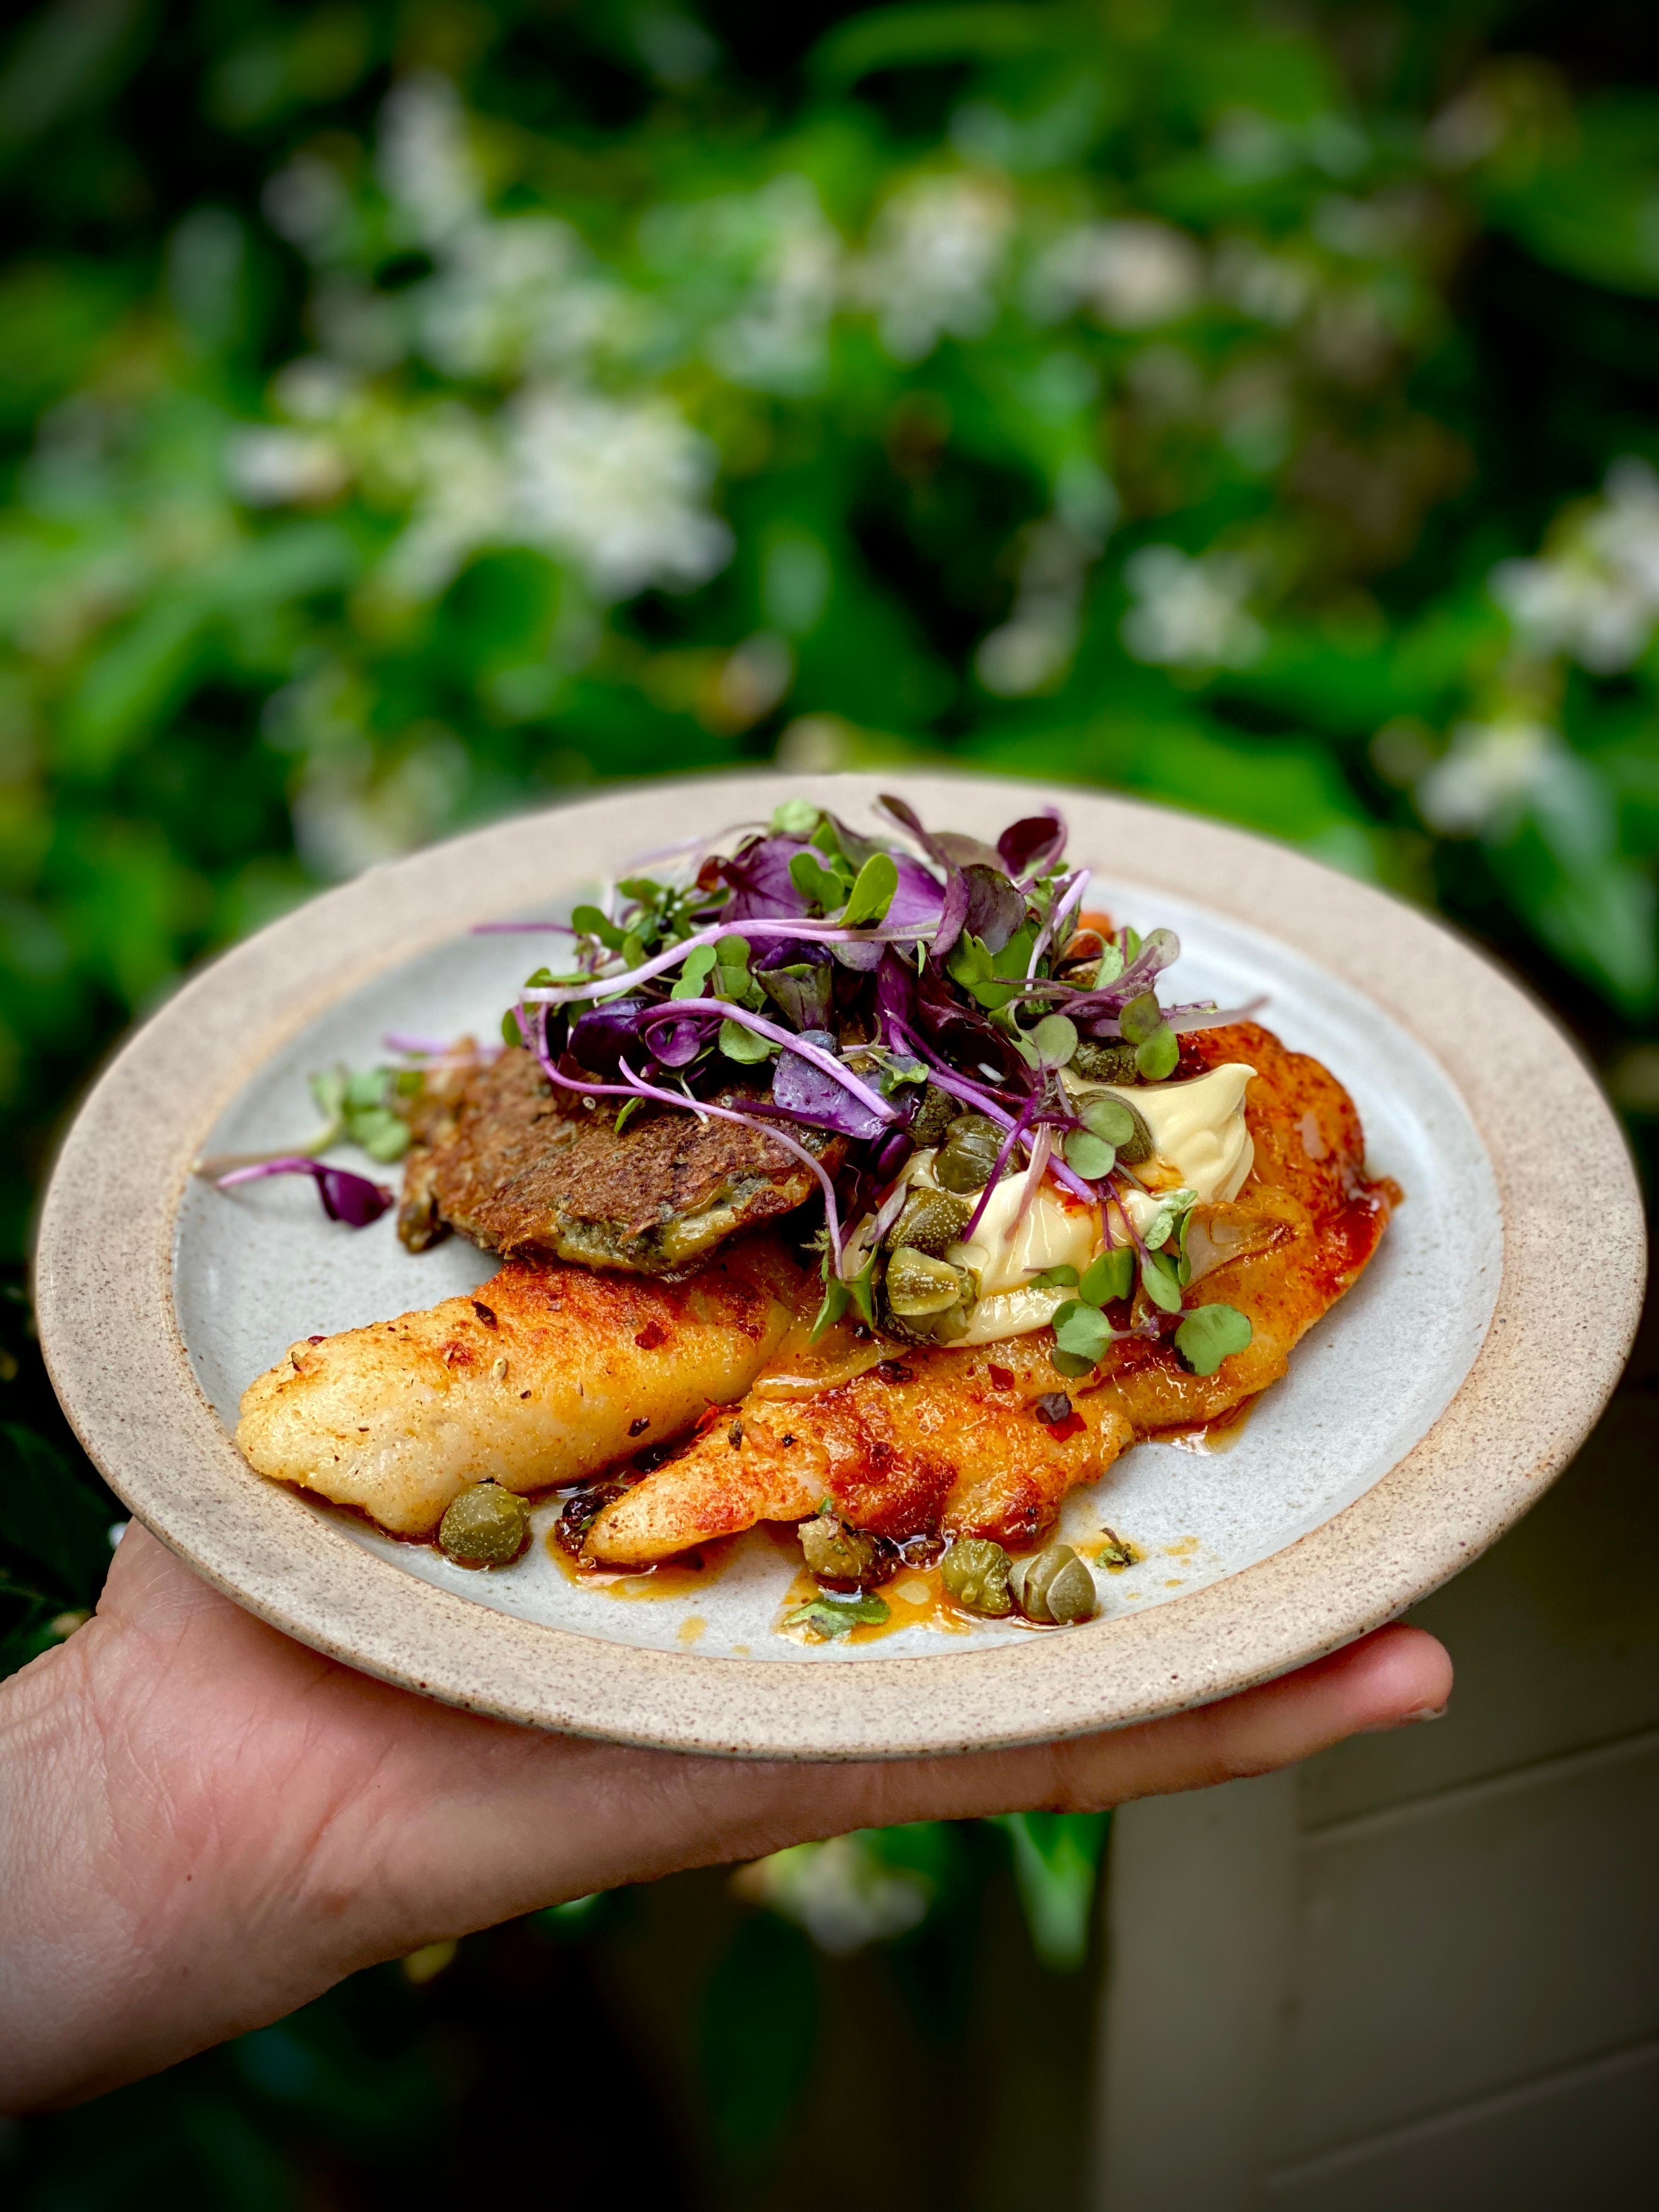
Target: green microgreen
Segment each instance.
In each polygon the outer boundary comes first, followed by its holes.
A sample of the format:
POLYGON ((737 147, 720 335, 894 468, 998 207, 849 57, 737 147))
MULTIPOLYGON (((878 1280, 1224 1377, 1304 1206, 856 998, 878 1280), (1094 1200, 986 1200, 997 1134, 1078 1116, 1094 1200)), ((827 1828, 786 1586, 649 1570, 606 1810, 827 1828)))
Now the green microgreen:
POLYGON ((1042 1288, 1077 1288, 1079 1281, 1078 1269, 1067 1264, 1062 1264, 1036 1273, 1032 1279, 1030 1287, 1042 1288))
POLYGON ((522 1033, 515 1009, 509 1008, 503 1015, 500 1031, 504 1042, 509 1048, 525 1047, 528 1041, 522 1033))
POLYGON ((827 1277, 824 1295, 809 1335, 808 1344, 816 1343, 823 1334, 843 1317, 851 1302, 850 1286, 839 1277, 827 1277))
POLYGON ((864 865, 854 881, 838 920, 848 927, 868 927, 878 925, 886 916, 898 886, 897 866, 890 854, 878 851, 864 865))
POLYGON ((1079 1040, 1076 1026, 1066 1015, 1054 1013, 1043 1017, 1027 1035, 1016 1035, 1017 1044, 1029 1065, 1037 1068, 1059 1070, 1067 1065, 1074 1055, 1079 1040))
POLYGON ((1135 1055, 1138 1072, 1146 1082, 1162 1081, 1175 1073, 1179 1059, 1178 1040, 1167 1024, 1163 1023, 1137 1045, 1135 1055))
POLYGON ((791 1610, 781 1625, 785 1631, 799 1630, 815 1641, 836 1640, 849 1635, 857 1626, 884 1625, 890 1617, 890 1608, 885 1601, 875 1595, 840 1597, 822 1595, 791 1610))
POLYGON ((1053 1322, 1057 1349, 1072 1358, 1081 1360, 1090 1368, 1097 1363, 1115 1334, 1098 1307, 1079 1299, 1067 1300, 1056 1311, 1053 1322))
POLYGON ((395 1072, 386 1066, 355 1073, 343 1066, 313 1076, 309 1088, 327 1126, 307 1148, 315 1154, 343 1139, 356 1145, 381 1164, 391 1164, 402 1158, 411 1140, 409 1123, 387 1103, 395 1089, 395 1072))
POLYGON ((804 799, 797 798, 784 801, 775 810, 769 825, 770 834, 805 839, 811 837, 818 827, 821 811, 814 803, 804 799))
POLYGON ((993 955, 981 939, 965 931, 946 960, 947 972, 982 1006, 992 1011, 1004 1007, 1016 996, 1026 974, 1035 936, 1029 923, 1015 933, 1000 951, 993 955))
POLYGON ((672 1000, 703 997, 708 980, 719 963, 715 947, 704 944, 695 946, 684 959, 679 977, 671 988, 670 996, 672 1000))
POLYGON ((810 851, 801 851, 791 858, 789 871, 792 881, 803 897, 824 915, 840 910, 848 896, 853 883, 850 869, 844 872, 829 868, 810 851))
POLYGON ((1152 1303, 1166 1312, 1178 1313, 1182 1307, 1182 1291, 1175 1262, 1161 1251, 1150 1250, 1141 1258, 1140 1271, 1142 1285, 1152 1303))
POLYGON ((725 1057, 740 1065, 750 1066, 757 1065, 775 1054, 781 1048, 771 1041, 738 1023, 728 1018, 720 1023, 718 1036, 719 1048, 725 1057))
POLYGON ((1115 1165, 1116 1155, 1114 1146, 1085 1129, 1071 1131, 1066 1136, 1062 1149, 1066 1163, 1075 1173, 1091 1181, 1097 1181, 1111 1173, 1115 1165))
POLYGON ((1198 1306, 1187 1315, 1175 1334, 1176 1347, 1182 1363, 1194 1373, 1203 1377, 1214 1373, 1225 1358, 1248 1347, 1254 1334, 1249 1316, 1226 1304, 1212 1303, 1198 1306))
POLYGON ((1133 1295, 1136 1257, 1131 1247, 1125 1245, 1099 1254, 1086 1271, 1079 1286, 1079 1298, 1097 1308, 1133 1295))
POLYGON ((1085 1100, 1079 1108, 1079 1116, 1087 1132, 1114 1147, 1121 1146, 1131 1141, 1135 1131, 1135 1115, 1122 1101, 1108 1095, 1098 1095, 1085 1100))

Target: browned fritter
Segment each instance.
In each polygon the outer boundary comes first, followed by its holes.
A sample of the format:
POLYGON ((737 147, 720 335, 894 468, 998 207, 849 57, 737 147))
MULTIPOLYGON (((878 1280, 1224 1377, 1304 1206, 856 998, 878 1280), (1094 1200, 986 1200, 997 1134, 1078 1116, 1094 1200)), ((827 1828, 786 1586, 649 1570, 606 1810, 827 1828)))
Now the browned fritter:
MULTIPOLYGON (((514 1047, 484 1066, 430 1077, 416 1109, 398 1229, 405 1246, 419 1252, 453 1228, 480 1246, 510 1257, 542 1254, 599 1268, 659 1274, 692 1263, 735 1232, 778 1218, 801 1205, 817 1186, 805 1165, 762 1130, 672 1109, 644 1107, 617 1133, 614 1098, 586 1109, 574 1094, 557 1094, 529 1051, 514 1047)), ((835 1171, 845 1152, 845 1140, 805 1128, 793 1133, 835 1171)), ((743 1108, 766 1096, 761 1090, 735 1086, 714 1094, 714 1103, 743 1108)))
MULTIPOLYGON (((1231 1250, 1188 1294, 1188 1308, 1217 1299, 1249 1316, 1254 1340, 1206 1378, 1186 1371, 1168 1334, 1116 1340, 1093 1377, 1063 1382, 1050 1364, 1050 1330, 973 1350, 905 1350, 811 1395, 780 1397, 780 1376, 761 1376, 732 1424, 713 1428, 605 1508, 587 1534, 587 1556, 607 1565, 645 1564, 766 1518, 802 1519, 827 1498, 842 1520, 899 1540, 916 1534, 989 1537, 1013 1549, 1029 1548, 1051 1526, 1068 1491, 1097 1478, 1138 1438, 1219 1419, 1282 1376, 1295 1343, 1355 1280, 1372 1255, 1389 1217, 1389 1189, 1365 1178, 1363 1133, 1352 1099, 1319 1061, 1290 1052, 1259 1025, 1239 1024, 1187 1040, 1180 1073, 1191 1077, 1227 1060, 1255 1066, 1245 1113, 1255 1147, 1254 1170, 1236 1200, 1197 1208, 1194 1221, 1214 1252, 1231 1250), (1073 1410, 1057 1422, 1042 1418, 1063 1391, 1073 1410)), ((792 1336, 786 1366, 802 1364, 792 1336)))

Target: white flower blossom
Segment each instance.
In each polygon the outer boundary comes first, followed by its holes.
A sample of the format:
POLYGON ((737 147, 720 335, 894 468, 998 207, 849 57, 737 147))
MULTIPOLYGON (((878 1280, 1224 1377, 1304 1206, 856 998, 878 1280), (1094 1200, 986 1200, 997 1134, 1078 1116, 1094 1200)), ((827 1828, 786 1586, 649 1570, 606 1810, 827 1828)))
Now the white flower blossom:
POLYGON ((834 1956, 847 1956, 873 1942, 890 1940, 921 1924, 933 1902, 933 1885, 920 1870, 889 1866, 856 1834, 784 1849, 741 1869, 733 1882, 739 1893, 803 1927, 820 1948, 834 1956))
POLYGON ((580 567, 596 594, 607 599, 626 598, 651 585, 687 589, 707 580, 728 560, 733 544, 728 526, 703 504, 715 473, 714 451, 664 398, 617 399, 568 387, 548 387, 520 394, 509 412, 508 452, 512 490, 512 532, 580 567))
POLYGON ((281 426, 247 426, 232 432, 226 441, 225 470, 234 493, 246 503, 254 507, 319 504, 337 496, 349 479, 349 464, 336 441, 325 434, 281 426))
POLYGON ((451 404, 417 416, 408 425, 408 450, 396 457, 417 486, 409 523, 392 548, 381 569, 382 580, 395 593, 419 600, 441 592, 476 549, 509 536, 512 491, 500 441, 492 426, 464 408, 451 404))
POLYGON ((549 217, 526 216, 470 224, 454 234, 440 253, 436 274, 416 289, 414 304, 417 337, 427 356, 447 374, 460 378, 497 377, 562 366, 587 354, 607 318, 611 288, 588 272, 580 240, 567 224, 549 217))
POLYGON ((1237 555, 1212 552, 1192 559, 1172 545, 1154 544, 1139 548, 1125 564, 1124 576, 1135 601, 1121 623, 1122 641, 1132 656, 1146 663, 1199 668, 1247 665, 1261 650, 1265 634, 1245 605, 1255 578, 1251 563, 1237 555))
POLYGON ((855 285, 859 295, 876 311, 881 343, 893 358, 910 362, 923 359, 946 334, 970 339, 987 331, 996 314, 995 285, 1003 264, 1014 222, 1006 190, 987 179, 959 175, 919 179, 899 191, 885 204, 876 220, 855 285))
POLYGON ((1528 646, 1538 653, 1566 653, 1595 674, 1610 674, 1629 667, 1644 653, 1659 623, 1659 477, 1645 461, 1627 456, 1611 467, 1602 497, 1568 522, 1553 550, 1536 559, 1506 561, 1493 570, 1490 587, 1528 646))
POLYGON ((1616 822, 1606 786, 1552 726, 1521 714, 1481 722, 1468 721, 1455 727, 1448 750, 1416 783, 1416 800, 1426 823, 1444 835, 1504 839, 1528 812, 1536 820, 1559 859, 1570 868, 1594 872, 1607 863, 1616 846, 1616 822))
POLYGON ((1031 289, 1033 309, 1046 319, 1058 319, 1085 304, 1098 319, 1110 327, 1128 330, 1151 328, 1181 319, 1198 305, 1203 295, 1205 267, 1200 246, 1186 233, 1161 222, 1131 218, 1080 226, 1058 240, 1041 258, 1034 273, 1031 289))
POLYGON ((739 307, 712 332, 708 352, 714 366, 735 382, 765 390, 787 392, 812 389, 823 380, 830 324, 840 294, 843 252, 841 238, 823 214, 816 190, 804 176, 787 174, 774 179, 759 192, 747 197, 763 230, 757 280, 739 307))
POLYGON ((395 85, 381 108, 377 167, 381 184, 409 235, 423 246, 435 250, 483 214, 483 191, 466 139, 466 116, 458 92, 449 80, 434 72, 421 72, 395 85))

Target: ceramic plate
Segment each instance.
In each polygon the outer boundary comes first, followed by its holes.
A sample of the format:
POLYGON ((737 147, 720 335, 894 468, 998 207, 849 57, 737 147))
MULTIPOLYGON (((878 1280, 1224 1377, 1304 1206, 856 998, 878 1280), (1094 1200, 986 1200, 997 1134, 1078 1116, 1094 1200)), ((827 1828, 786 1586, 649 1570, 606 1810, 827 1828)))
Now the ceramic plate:
POLYGON ((865 823, 883 779, 750 777, 635 789, 491 829, 368 874, 270 927, 196 979, 127 1044, 92 1093, 65 1142, 44 1209, 36 1284, 43 1343, 58 1390, 90 1455, 136 1514, 212 1581, 270 1621, 343 1660, 432 1695, 520 1721, 639 1742, 754 1756, 897 1756, 1083 1732, 1198 1704, 1305 1662, 1395 1614, 1468 1562, 1528 1508, 1580 1443, 1614 1384, 1634 1329, 1644 1270, 1639 1201, 1617 1127, 1569 1042, 1517 988, 1443 927, 1373 890, 1244 834, 1121 800, 984 780, 897 778, 925 820, 985 834, 1057 797, 1106 904, 1136 926, 1173 925, 1183 943, 1180 995, 1233 1004, 1266 994, 1265 1023, 1332 1067, 1360 1106, 1371 1166, 1407 1194, 1371 1268, 1311 1333, 1224 1449, 1142 1443, 1066 1504, 1061 1532, 1075 1541, 1109 1525, 1145 1556, 1103 1577, 1101 1617, 1066 1632, 938 1622, 919 1580, 889 1586, 896 1626, 873 1642, 809 1647, 776 1632, 793 1563, 766 1531, 739 1540, 705 1571, 578 1582, 547 1538, 556 1506, 538 1509, 535 1544, 514 1569, 481 1577, 252 1475, 229 1438, 242 1389, 295 1340, 381 1319, 482 1284, 495 1263, 457 1239, 416 1258, 397 1243, 392 1214, 362 1232, 327 1222, 303 1179, 277 1179, 219 1194, 188 1174, 199 1154, 264 1151, 302 1139, 316 1121, 307 1077, 335 1063, 373 1064, 388 1030, 489 1035, 540 948, 532 938, 472 933, 477 921, 558 915, 647 850, 768 814, 787 787, 865 823), (1571 1155, 1574 1218, 1597 1223, 1595 1239, 1561 1237, 1559 1158, 1571 1155))

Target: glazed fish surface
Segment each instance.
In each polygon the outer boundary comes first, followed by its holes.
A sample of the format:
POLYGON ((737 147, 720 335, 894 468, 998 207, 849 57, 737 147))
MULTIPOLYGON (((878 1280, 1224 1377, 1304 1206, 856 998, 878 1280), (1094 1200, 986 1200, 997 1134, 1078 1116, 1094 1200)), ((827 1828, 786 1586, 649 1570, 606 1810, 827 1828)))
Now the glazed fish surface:
POLYGON ((780 1243, 761 1236, 743 1240, 672 1285, 550 1261, 511 1262, 479 1291, 396 1320, 298 1343, 243 1396, 236 1442, 255 1471, 363 1511, 396 1534, 428 1537, 461 1490, 484 1480, 519 1493, 581 1480, 653 1439, 676 1437, 715 1402, 739 1398, 781 1344, 799 1298, 800 1271, 780 1243))
POLYGON ((1365 1177, 1361 1125, 1351 1098, 1324 1067, 1252 1024, 1206 1032, 1183 1054, 1189 1078, 1224 1065, 1253 1066, 1243 1114, 1254 1163, 1237 1198, 1195 1208, 1187 1243, 1201 1243, 1199 1303, 1222 1299, 1249 1318, 1250 1341, 1206 1376, 1187 1370, 1170 1334, 1134 1334, 1133 1304, 1119 1309, 1125 1327, 1091 1376, 1063 1385, 1053 1368, 1051 1331, 967 1350, 891 1347, 842 1381, 828 1360, 817 1389, 799 1341, 751 1389, 730 1426, 717 1425, 603 1508, 586 1534, 586 1556, 603 1565, 644 1565, 767 1519, 803 1521, 827 1502, 839 1521, 899 1544, 915 1537, 985 1538, 1018 1552, 1041 1540, 1070 1489, 1097 1480, 1125 1448, 1159 1431, 1216 1422, 1282 1376, 1296 1342, 1354 1282, 1373 1253, 1389 1218, 1388 1189, 1365 1177))
MULTIPOLYGON (((520 1046, 486 1063, 427 1076, 415 1113, 398 1221, 399 1236, 410 1250, 423 1251, 453 1228, 484 1249, 511 1257, 543 1254, 592 1267, 659 1273, 684 1267, 736 1232, 781 1217, 802 1205, 815 1187, 811 1171, 760 1127, 652 1106, 617 1131, 615 1113, 582 1105, 580 1093, 556 1092, 532 1053, 520 1046)), ((811 1146, 834 1172, 845 1152, 845 1141, 812 1130, 811 1146)), ((727 1085, 714 1095, 714 1104, 753 1107, 762 1092, 727 1085)))

